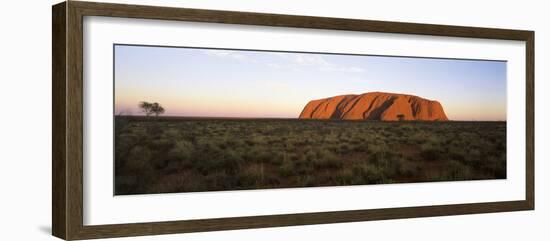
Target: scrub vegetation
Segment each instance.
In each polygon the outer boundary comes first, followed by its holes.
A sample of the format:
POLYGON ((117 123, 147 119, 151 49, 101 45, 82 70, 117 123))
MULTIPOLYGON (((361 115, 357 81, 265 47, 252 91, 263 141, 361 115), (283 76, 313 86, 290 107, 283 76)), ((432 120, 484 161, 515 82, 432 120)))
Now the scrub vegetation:
POLYGON ((224 119, 164 117, 115 116, 115 195, 255 189, 403 183, 495 179, 506 179, 506 122, 470 122, 354 121, 332 120, 266 119, 224 119))

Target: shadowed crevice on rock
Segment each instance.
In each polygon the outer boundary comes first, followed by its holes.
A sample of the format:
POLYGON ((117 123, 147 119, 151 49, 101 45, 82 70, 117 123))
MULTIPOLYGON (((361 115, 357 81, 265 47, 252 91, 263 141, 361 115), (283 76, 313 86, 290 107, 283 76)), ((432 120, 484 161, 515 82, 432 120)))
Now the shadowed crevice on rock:
POLYGON ((382 104, 376 107, 375 108, 374 110, 369 113, 370 112, 366 112, 364 115, 364 119, 369 120, 382 120, 382 113, 386 110, 394 103, 395 97, 391 97, 383 102, 382 104))

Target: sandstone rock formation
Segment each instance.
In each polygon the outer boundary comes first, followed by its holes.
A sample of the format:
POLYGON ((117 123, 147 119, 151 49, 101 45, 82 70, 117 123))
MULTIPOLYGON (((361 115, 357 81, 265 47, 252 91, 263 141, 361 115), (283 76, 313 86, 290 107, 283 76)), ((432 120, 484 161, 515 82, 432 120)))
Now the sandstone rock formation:
POLYGON ((299 117, 301 119, 332 119, 355 120, 375 120, 388 121, 409 120, 432 121, 447 121, 448 119, 441 104, 437 101, 425 99, 417 96, 412 95, 376 92, 372 92, 359 95, 344 95, 310 101, 303 109, 299 117))

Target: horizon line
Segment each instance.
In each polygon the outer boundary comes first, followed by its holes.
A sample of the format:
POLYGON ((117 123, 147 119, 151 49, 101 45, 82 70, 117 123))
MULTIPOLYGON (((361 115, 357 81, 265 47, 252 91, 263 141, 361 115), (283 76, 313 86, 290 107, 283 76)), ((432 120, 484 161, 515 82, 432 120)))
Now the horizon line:
POLYGON ((393 122, 446 122, 503 122, 507 122, 507 120, 486 120, 464 119, 450 119, 442 121, 443 120, 431 120, 433 121, 425 120, 414 120, 392 121, 375 120, 357 119, 332 119, 310 118, 288 117, 239 117, 217 116, 199 116, 177 115, 173 115, 151 116, 147 116, 143 114, 114 114, 113 117, 149 117, 153 119, 156 118, 178 118, 201 119, 269 119, 292 120, 332 120, 355 121, 370 121, 393 122))

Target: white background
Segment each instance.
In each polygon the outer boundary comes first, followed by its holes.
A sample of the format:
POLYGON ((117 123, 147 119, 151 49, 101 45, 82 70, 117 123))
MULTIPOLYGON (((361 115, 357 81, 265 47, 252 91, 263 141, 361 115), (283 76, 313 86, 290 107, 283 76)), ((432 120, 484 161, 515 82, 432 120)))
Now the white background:
POLYGON ((520 200, 525 200, 525 136, 523 132, 525 128, 525 42, 423 36, 302 29, 203 23, 173 22, 154 20, 88 17, 84 21, 84 213, 84 225, 150 222, 209 218, 364 209, 520 200), (117 196, 113 197, 113 176, 104 174, 114 173, 112 136, 113 130, 113 83, 113 43, 126 43, 155 45, 217 47, 243 49, 265 49, 365 54, 507 60, 508 98, 515 101, 507 104, 507 180, 493 180, 383 185, 366 185, 339 187, 297 188, 220 192, 117 196))
MULTIPOLYGON (((543 67, 550 65, 549 49, 550 29, 544 23, 550 21, 544 1, 520 1, 512 3, 501 1, 390 1, 367 3, 363 1, 220 1, 204 1, 178 1, 177 6, 188 7, 341 17, 493 27, 527 29, 536 30, 536 101, 537 105, 536 164, 536 211, 398 220, 248 230, 132 238, 128 240, 340 240, 364 240, 368 238, 390 240, 442 240, 522 240, 547 240, 550 236, 547 230, 550 214, 548 161, 550 156, 544 146, 548 145, 544 137, 549 131, 546 119, 550 116, 544 104, 550 102, 550 97, 544 94, 549 90, 550 71, 543 67)), ((0 22, 2 31, 0 50, 0 100, 3 106, 0 121, 0 160, 3 165, 0 169, 0 186, 2 193, 0 204, 0 240, 56 240, 49 235, 51 223, 51 37, 51 4, 57 2, 43 1, 13 1, 3 5, 0 22)))

